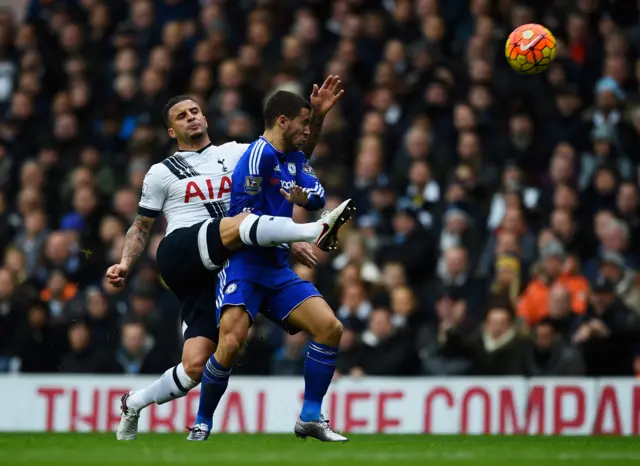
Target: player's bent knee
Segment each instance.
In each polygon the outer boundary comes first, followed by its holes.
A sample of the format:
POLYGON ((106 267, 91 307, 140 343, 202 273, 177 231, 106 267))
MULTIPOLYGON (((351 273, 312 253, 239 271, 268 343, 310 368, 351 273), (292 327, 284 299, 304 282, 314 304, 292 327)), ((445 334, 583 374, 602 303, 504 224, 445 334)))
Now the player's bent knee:
POLYGON ((222 309, 222 314, 220 320, 220 332, 224 334, 225 333, 240 331, 241 330, 248 331, 250 322, 249 320, 249 316, 246 310, 243 306, 227 306, 222 309))
POLYGON ((248 212, 244 213, 241 213, 236 216, 223 218, 220 223, 220 235, 223 245, 228 249, 235 251, 241 249, 243 245, 240 234, 240 225, 242 222, 249 214, 248 212))
POLYGON ((203 337, 196 337, 186 340, 183 348, 182 359, 182 364, 186 374, 194 381, 200 381, 204 368, 209 357, 216 349, 216 344, 207 338, 203 337))
POLYGON ((336 318, 334 318, 331 328, 330 335, 330 340, 335 346, 339 345, 342 335, 344 331, 344 327, 342 323, 336 318))
POLYGON ((182 363, 186 374, 194 381, 200 381, 207 361, 208 357, 188 358, 183 358, 182 363))
MULTIPOLYGON (((247 338, 250 323, 248 314, 243 307, 236 306, 224 308, 220 323, 220 340, 218 344, 218 355, 224 354, 224 358, 235 358, 243 347, 247 338)), ((230 361, 224 361, 227 363, 230 361)))
POLYGON ((219 346, 220 348, 225 350, 225 352, 231 355, 238 355, 240 351, 244 345, 246 340, 246 333, 244 334, 240 331, 236 332, 232 332, 221 337, 221 340, 219 346))
POLYGON ((337 318, 333 317, 320 324, 312 336, 316 342, 332 346, 338 346, 340 342, 344 329, 343 325, 337 318))

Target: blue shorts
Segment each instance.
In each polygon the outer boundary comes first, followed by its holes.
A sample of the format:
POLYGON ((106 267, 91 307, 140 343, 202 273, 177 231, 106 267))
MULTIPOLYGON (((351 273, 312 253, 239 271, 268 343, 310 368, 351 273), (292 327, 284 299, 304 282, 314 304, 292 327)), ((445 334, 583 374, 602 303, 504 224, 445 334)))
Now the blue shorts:
POLYGON ((305 301, 312 297, 322 297, 313 284, 300 278, 290 267, 266 268, 260 278, 256 278, 256 274, 248 274, 253 276, 247 279, 241 261, 235 261, 231 258, 218 276, 217 297, 216 303, 218 327, 220 323, 220 317, 225 307, 230 306, 244 306, 253 322, 259 312, 290 334, 298 333, 300 329, 287 325, 285 321, 291 312, 305 301))

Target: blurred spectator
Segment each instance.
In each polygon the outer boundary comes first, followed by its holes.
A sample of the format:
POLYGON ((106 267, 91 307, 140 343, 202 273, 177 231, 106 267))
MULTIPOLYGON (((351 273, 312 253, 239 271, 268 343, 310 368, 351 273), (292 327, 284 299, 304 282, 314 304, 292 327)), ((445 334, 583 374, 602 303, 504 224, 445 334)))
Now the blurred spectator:
POLYGON ((395 329, 400 330, 408 337, 413 338, 419 327, 427 320, 427 316, 418 299, 411 288, 407 286, 398 286, 392 290, 390 297, 390 309, 392 313, 392 322, 395 329))
MULTIPOLYGON (((621 219, 626 222, 630 229, 630 234, 632 238, 637 238, 640 233, 640 196, 636 183, 629 181, 624 181, 618 188, 616 203, 616 210, 621 219)), ((640 249, 636 243, 631 245, 637 258, 640 249)))
MULTIPOLYGON (((492 271, 492 267, 495 257, 498 239, 500 235, 507 233, 515 235, 516 246, 518 255, 523 263, 529 265, 533 263, 536 252, 535 237, 528 228, 524 221, 523 213, 521 208, 516 206, 507 207, 499 226, 493 232, 487 241, 483 251, 479 266, 482 271, 492 271)), ((503 251, 514 253, 515 251, 503 251)))
POLYGON ((60 372, 75 373, 94 373, 111 372, 110 369, 115 362, 112 357, 111 354, 101 349, 93 349, 91 345, 91 336, 90 329, 86 323, 80 320, 73 323, 68 330, 68 343, 69 351, 61 357, 60 372))
POLYGON ((389 307, 391 302, 390 300, 390 296, 393 290, 400 286, 403 286, 408 284, 405 270, 402 264, 398 262, 386 262, 383 266, 381 279, 382 285, 374 296, 372 302, 374 306, 385 307, 389 307))
POLYGON ((55 331, 47 321, 47 309, 43 303, 36 303, 28 307, 25 320, 19 328, 13 344, 12 353, 20 360, 20 372, 40 373, 55 372, 58 367, 61 350, 61 340, 55 331))
POLYGON ((469 314, 473 318, 478 318, 482 309, 486 295, 486 286, 483 280, 473 277, 472 274, 467 250, 459 246, 448 248, 443 254, 436 272, 437 277, 432 281, 423 296, 427 299, 431 296, 437 296, 443 289, 452 287, 457 289, 460 294, 467 301, 469 314))
POLYGON ((77 287, 72 283, 68 279, 64 272, 60 270, 53 270, 50 274, 48 280, 40 294, 40 299, 47 304, 50 312, 50 317, 54 322, 67 323, 71 320, 72 304, 77 292, 77 287))
POLYGON ((603 277, 599 277, 592 289, 590 303, 580 325, 573 338, 574 343, 581 348, 585 362, 587 376, 625 376, 634 374, 634 353, 640 340, 640 328, 637 316, 628 308, 616 298, 614 283, 603 277))
MULTIPOLYGON (((8 358, 12 353, 12 344, 15 330, 22 324, 23 318, 22 309, 19 308, 14 295, 15 284, 10 272, 5 267, 0 270, 0 358, 8 358)), ((8 359, 5 359, 3 366, 8 367, 8 359)))
POLYGON ((514 312, 508 304, 498 303, 489 306, 480 334, 476 336, 472 344, 473 366, 473 373, 477 375, 491 376, 526 375, 525 352, 525 340, 518 336, 516 329, 514 312))
POLYGON ((342 323, 348 325, 358 331, 362 331, 366 326, 373 308, 372 304, 368 299, 366 287, 362 282, 358 281, 347 283, 343 286, 342 293, 341 303, 336 312, 338 317, 342 323))
POLYGON ((553 322, 548 319, 539 322, 534 328, 532 345, 526 355, 527 375, 539 377, 545 376, 579 376, 584 375, 584 365, 581 354, 558 334, 553 322))
POLYGON ((433 271, 433 258, 434 252, 431 237, 418 221, 418 213, 416 209, 407 205, 403 205, 398 210, 393 218, 394 244, 381 250, 381 261, 385 262, 393 260, 401 263, 404 267, 411 283, 418 283, 422 279, 430 276, 433 271))
POLYGON ((45 245, 48 236, 46 216, 44 212, 40 210, 34 210, 25 216, 23 228, 18 233, 15 239, 15 245, 25 253, 27 261, 27 272, 30 276, 35 270, 45 245))
MULTIPOLYGON (((598 252, 600 257, 607 253, 613 253, 619 255, 622 259, 625 266, 637 270, 639 265, 638 260, 630 247, 630 227, 624 222, 616 218, 606 222, 599 233, 601 240, 601 246, 598 252)), ((587 278, 594 281, 598 274, 598 269, 599 259, 595 256, 584 265, 584 273, 587 278)))
POLYGON ((633 176, 633 164, 629 158, 622 154, 617 154, 612 144, 612 140, 613 136, 608 128, 604 127, 595 127, 591 134, 592 142, 591 149, 580 157, 580 170, 579 185, 581 190, 586 190, 590 184, 598 168, 605 165, 614 166, 617 172, 623 179, 628 180, 633 176))
POLYGON ((425 326, 420 329, 417 339, 418 354, 421 361, 421 374, 428 375, 450 376, 468 374, 472 368, 471 352, 469 347, 471 335, 476 325, 467 317, 467 302, 453 289, 444 289, 435 303, 436 322, 425 326))
POLYGON ((123 325, 121 331, 121 343, 115 354, 115 359, 116 365, 113 369, 114 372, 123 372, 127 374, 153 374, 162 372, 171 362, 163 357, 164 351, 159 350, 159 342, 151 337, 147 332, 142 323, 135 321, 130 321, 123 325))
POLYGON ((354 366, 351 370, 351 375, 383 375, 387 376, 394 375, 398 376, 405 375, 411 375, 415 373, 417 360, 411 340, 394 330, 391 313, 385 309, 377 309, 372 312, 368 328, 362 335, 362 340, 359 346, 359 354, 354 366))
POLYGON ((548 302, 549 288, 556 283, 560 283, 566 287, 571 294, 573 312, 580 314, 584 313, 587 302, 588 283, 584 277, 569 275, 563 271, 565 255, 564 249, 561 243, 554 239, 543 247, 540 254, 542 261, 541 269, 537 277, 533 279, 525 289, 518 306, 518 315, 523 318, 528 325, 532 326, 549 315, 548 302))
POLYGON ((505 166, 502 175, 502 180, 500 190, 494 194, 491 200, 491 208, 489 212, 489 217, 487 221, 487 227, 492 230, 499 227, 507 209, 507 200, 509 200, 509 194, 516 194, 521 197, 525 208, 531 209, 537 205, 540 195, 539 190, 531 186, 526 185, 524 173, 519 169, 517 165, 510 163, 505 166))
POLYGON ((360 266, 360 276, 362 280, 369 284, 377 285, 381 279, 381 273, 377 265, 368 256, 366 249, 366 245, 362 236, 357 234, 353 234, 344 240, 344 252, 336 257, 333 262, 333 267, 337 270, 341 270, 346 264, 354 264, 360 266))
POLYGON ((521 267, 520 260, 515 256, 508 254, 502 254, 496 258, 495 272, 495 277, 490 289, 490 294, 495 297, 501 297, 507 299, 512 306, 516 307, 521 291, 521 267))
POLYGON ((623 258, 618 254, 614 252, 606 252, 600 257, 599 275, 610 281, 615 287, 616 296, 628 307, 640 317, 640 284, 638 274, 625 266, 623 258))
POLYGON ((550 289, 548 295, 548 317, 542 320, 553 325, 555 332, 559 334, 566 342, 570 342, 573 335, 579 325, 581 320, 581 316, 573 311, 572 306, 572 299, 570 291, 561 283, 556 283, 550 289))
POLYGON ((443 217, 444 224, 439 239, 439 252, 443 252, 454 246, 462 246, 469 252, 471 264, 475 264, 476 259, 479 254, 478 236, 473 226, 472 219, 463 209, 451 206, 445 210, 443 217))
POLYGON ((84 306, 86 314, 86 320, 91 332, 92 338, 91 344, 97 349, 115 348, 117 344, 116 337, 119 331, 118 327, 117 316, 110 307, 106 297, 98 287, 92 287, 87 289, 84 295, 84 306))
POLYGON ((43 255, 34 273, 34 277, 44 286, 48 280, 53 269, 59 269, 72 279, 78 278, 82 264, 80 256, 81 252, 70 235, 68 235, 61 231, 57 231, 52 233, 47 239, 43 255))

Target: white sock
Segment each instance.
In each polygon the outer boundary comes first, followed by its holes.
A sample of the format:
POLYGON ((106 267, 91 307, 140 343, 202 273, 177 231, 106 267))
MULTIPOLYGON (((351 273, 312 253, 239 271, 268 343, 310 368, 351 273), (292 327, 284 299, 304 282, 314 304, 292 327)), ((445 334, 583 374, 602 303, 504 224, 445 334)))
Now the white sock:
POLYGON ((186 373, 182 364, 169 369, 157 380, 142 390, 136 391, 127 399, 127 407, 131 408, 138 412, 153 403, 162 404, 175 399, 183 397, 200 382, 193 381, 186 373))
POLYGON ((322 225, 316 222, 312 223, 299 224, 294 222, 291 218, 271 216, 260 216, 253 214, 249 214, 241 223, 239 227, 240 238, 244 244, 251 246, 258 246, 267 247, 276 246, 284 243, 305 242, 315 242, 322 231, 322 225))

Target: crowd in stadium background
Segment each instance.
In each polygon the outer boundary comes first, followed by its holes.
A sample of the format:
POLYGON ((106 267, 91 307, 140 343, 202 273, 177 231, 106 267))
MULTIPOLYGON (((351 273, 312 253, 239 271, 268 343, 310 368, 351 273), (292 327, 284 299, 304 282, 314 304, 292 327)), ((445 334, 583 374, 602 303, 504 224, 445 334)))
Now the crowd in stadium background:
MULTIPOLYGON (((149 167, 176 151, 163 126, 161 109, 170 96, 187 92, 205 109, 214 145, 229 141, 250 142, 262 132, 261 108, 265 96, 279 88, 306 95, 328 75, 339 75, 347 94, 325 120, 323 135, 311 161, 328 194, 328 209, 349 196, 357 202, 358 214, 342 238, 342 250, 332 255, 318 252, 321 262, 314 270, 296 264, 295 270, 324 294, 345 325, 338 375, 640 375, 640 196, 640 34, 638 2, 618 0, 557 0, 546 2, 499 0, 30 0, 22 22, 7 8, 0 13, 0 371, 91 373, 160 373, 179 359, 181 340, 178 302, 158 276, 153 256, 164 231, 160 223, 145 256, 123 290, 110 287, 103 278, 107 266, 119 261, 126 230, 135 216, 142 180, 149 167), (504 60, 504 41, 511 29, 531 21, 543 23, 558 38, 558 58, 547 73, 536 76, 517 76, 504 60)), ((307 342, 305 335, 286 336, 269 323, 257 321, 235 374, 301 375, 307 342)), ((295 220, 302 221, 308 213, 299 210, 295 220)))

